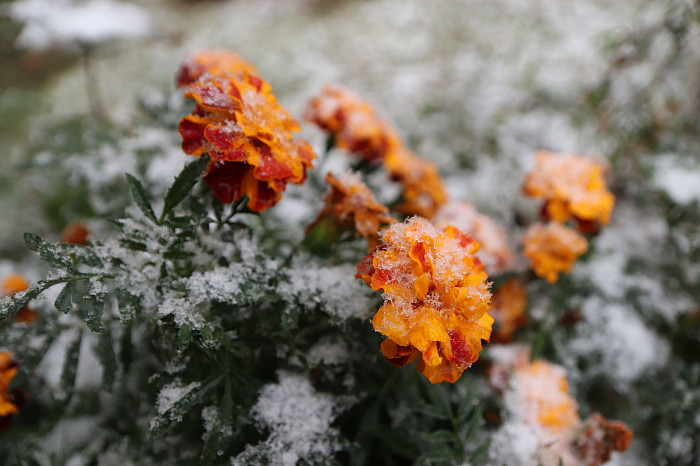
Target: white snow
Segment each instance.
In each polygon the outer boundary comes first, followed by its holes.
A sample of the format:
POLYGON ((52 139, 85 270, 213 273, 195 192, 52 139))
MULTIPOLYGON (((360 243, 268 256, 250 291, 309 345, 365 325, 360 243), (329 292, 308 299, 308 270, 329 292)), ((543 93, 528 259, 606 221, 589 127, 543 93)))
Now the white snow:
POLYGON ((700 165, 692 166, 685 162, 679 157, 659 155, 655 157, 655 164, 654 181, 657 187, 666 192, 673 201, 679 204, 689 204, 694 201, 700 202, 700 165))
POLYGON ((596 357, 601 361, 591 370, 593 374, 605 375, 608 380, 621 391, 625 392, 647 371, 651 371, 665 365, 670 353, 669 345, 645 325, 634 309, 623 304, 612 304, 598 298, 591 298, 584 303, 582 310, 584 320, 576 325, 576 336, 565 345, 564 358, 568 361, 573 358, 567 365, 573 376, 575 372, 575 356, 596 357))
POLYGON ((317 392, 305 377, 293 373, 279 372, 279 382, 264 386, 252 411, 255 420, 270 430, 270 435, 266 440, 255 446, 248 445, 242 453, 232 460, 232 465, 269 464, 284 466, 295 466, 301 459, 309 463, 314 463, 313 459, 327 458, 339 448, 339 443, 333 438, 339 434, 331 425, 339 410, 339 406, 332 395, 317 392), (259 460, 260 455, 268 460, 264 463, 259 460))
POLYGON ((21 0, 9 5, 9 15, 12 20, 26 24, 17 40, 17 45, 22 48, 37 50, 48 49, 77 43, 84 44, 95 44, 113 39, 146 37, 152 30, 151 20, 148 11, 134 4, 111 0, 93 0, 86 2, 77 2, 73 0, 21 0))
POLYGON ((198 388, 202 384, 199 382, 193 382, 185 385, 179 380, 175 380, 175 381, 163 387, 160 391, 157 398, 156 407, 158 414, 162 416, 168 412, 175 404, 182 399, 192 391, 198 388))

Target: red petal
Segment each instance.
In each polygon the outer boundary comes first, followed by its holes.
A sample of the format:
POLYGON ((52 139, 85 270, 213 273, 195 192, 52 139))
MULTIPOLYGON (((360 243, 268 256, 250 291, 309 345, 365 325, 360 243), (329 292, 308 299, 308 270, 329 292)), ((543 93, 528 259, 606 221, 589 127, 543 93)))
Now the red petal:
POLYGON ((207 173, 202 180, 211 188, 215 196, 223 203, 230 203, 241 198, 243 194, 242 187, 242 181, 248 167, 247 164, 239 162, 211 162, 207 173))
POLYGON ((192 122, 185 117, 180 122, 178 126, 178 131, 181 135, 183 139, 182 146, 183 151, 188 154, 201 154, 202 150, 202 140, 204 136, 204 132, 206 125, 192 122))
POLYGON ((464 366, 472 361, 472 354, 464 339, 458 330, 449 331, 451 345, 453 356, 452 361, 459 366, 464 366))

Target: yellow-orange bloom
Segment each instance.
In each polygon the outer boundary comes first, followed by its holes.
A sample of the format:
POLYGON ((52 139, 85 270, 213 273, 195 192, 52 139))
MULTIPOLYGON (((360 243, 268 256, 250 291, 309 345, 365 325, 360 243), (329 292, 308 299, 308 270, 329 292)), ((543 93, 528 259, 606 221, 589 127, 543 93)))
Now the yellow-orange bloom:
MULTIPOLYGON (((5 296, 10 296, 21 291, 25 291, 28 287, 28 283, 26 279, 20 275, 16 274, 11 274, 3 278, 3 279, 0 283, 0 295, 5 296)), ((27 306, 24 306, 15 316, 16 322, 28 323, 28 324, 33 322, 37 319, 38 314, 27 306)))
POLYGON ((388 215, 388 208, 376 201, 372 193, 357 174, 351 173, 345 173, 337 177, 329 172, 326 176, 326 181, 329 185, 330 189, 326 195, 325 206, 317 218, 307 229, 307 232, 329 215, 340 229, 352 229, 367 240, 368 249, 372 249, 378 245, 379 241, 378 233, 381 228, 397 222, 394 218, 388 215))
POLYGON ((442 206, 431 220, 438 226, 453 225, 462 231, 472 236, 479 243, 480 247, 477 256, 481 261, 489 275, 501 274, 511 267, 514 261, 514 255, 509 244, 505 231, 490 218, 478 212, 472 203, 464 201, 459 202, 451 202, 442 206))
POLYGON ((432 383, 455 382, 469 365, 476 361, 482 348, 481 340, 489 340, 493 320, 487 312, 491 295, 488 289, 487 276, 475 254, 479 247, 474 239, 451 226, 441 230, 425 219, 414 216, 403 223, 394 224, 383 231, 384 245, 378 247, 358 264, 358 278, 362 278, 374 290, 383 290, 384 303, 372 319, 374 329, 387 337, 380 349, 388 361, 400 366, 412 361, 420 353, 417 369, 432 383))
POLYGON ((183 62, 177 75, 176 80, 178 87, 190 84, 197 80, 206 73, 214 75, 226 76, 232 74, 243 74, 248 73, 256 75, 259 74, 255 67, 233 52, 225 50, 208 50, 193 55, 183 62))
POLYGON ((419 215, 426 218, 432 218, 440 206, 447 202, 447 194, 442 180, 434 163, 420 158, 401 145, 388 152, 384 160, 384 166, 389 176, 403 185, 402 201, 396 208, 399 212, 409 215, 419 215))
POLYGON ((590 159, 572 154, 558 154, 539 151, 536 155, 537 167, 526 175, 523 191, 526 195, 545 199, 543 214, 547 218, 564 224, 570 217, 577 221, 581 231, 590 230, 595 224, 608 225, 615 201, 614 195, 607 190, 603 167, 590 159))
POLYGON ((560 272, 569 272, 577 258, 588 250, 588 242, 583 236, 574 230, 554 222, 546 224, 534 224, 529 227, 522 239, 524 246, 524 253, 529 260, 536 275, 546 278, 548 282, 555 283, 558 279, 560 272))
POLYGON ((514 332, 525 324, 528 319, 525 312, 527 305, 527 293, 525 288, 520 280, 513 278, 503 283, 494 293, 489 312, 491 316, 495 319, 497 326, 492 335, 492 341, 496 342, 507 343, 512 341, 514 332))
POLYGON ((16 376, 17 370, 17 365, 12 361, 10 353, 4 352, 0 352, 0 418, 17 413, 18 409, 16 405, 12 401, 11 395, 8 391, 12 379, 16 376))
POLYGON ((316 155, 305 140, 294 141, 292 132, 299 132, 299 126, 286 109, 278 104, 268 83, 246 71, 236 73, 218 74, 204 73, 195 81, 191 83, 184 97, 193 98, 196 103, 194 111, 181 120, 178 129, 183 139, 182 148, 187 154, 198 156, 207 152, 211 158, 204 180, 221 202, 230 203, 247 195, 249 208, 255 211, 263 211, 280 201, 281 193, 289 182, 303 183, 316 155))
POLYGON ((361 154, 366 160, 373 161, 383 159, 389 150, 401 144, 400 138, 392 127, 378 116, 370 104, 362 100, 354 92, 339 86, 325 86, 321 94, 311 99, 308 104, 305 111, 305 118, 313 122, 323 129, 332 133, 336 146, 354 153, 361 154))
POLYGON ((525 415, 525 423, 536 424, 552 433, 563 432, 576 426, 580 421, 577 404, 574 398, 570 395, 565 371, 562 367, 551 364, 541 359, 537 359, 531 363, 515 367, 515 382, 525 415))

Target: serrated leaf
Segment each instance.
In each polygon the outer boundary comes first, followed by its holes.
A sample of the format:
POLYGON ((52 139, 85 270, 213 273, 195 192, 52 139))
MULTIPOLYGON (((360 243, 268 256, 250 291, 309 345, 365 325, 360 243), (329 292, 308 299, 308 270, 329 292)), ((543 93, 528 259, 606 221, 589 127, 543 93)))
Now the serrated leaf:
POLYGON ((485 456, 488 452, 490 448, 491 441, 490 438, 482 443, 470 456, 469 460, 469 464, 482 464, 483 460, 485 456))
POLYGON ((119 287, 116 291, 117 304, 119 309, 122 324, 127 324, 131 322, 140 306, 140 302, 138 297, 131 294, 127 291, 119 287))
POLYGON ((431 464, 429 465, 444 463, 450 464, 454 464, 458 462, 460 458, 460 454, 457 451, 445 450, 427 453, 422 455, 416 460, 416 464, 431 464))
POLYGON ((477 430, 483 423, 483 413, 481 407, 477 407, 472 416, 465 432, 465 440, 468 441, 476 434, 477 430))
POLYGON ((192 338, 192 329, 189 325, 185 323, 185 324, 181 325, 178 332, 179 347, 179 351, 185 351, 189 346, 191 342, 192 338))
POLYGON ((442 420, 449 420, 449 416, 441 410, 437 410, 434 406, 420 403, 420 404, 411 405, 411 410, 422 414, 430 417, 442 420))
POLYGON ((164 204, 159 223, 162 223, 164 218, 190 193, 192 189, 199 179, 203 170, 205 169, 209 162, 208 156, 201 156, 196 160, 186 165, 177 176, 174 182, 168 190, 164 199, 164 204))
POLYGON ((212 347, 216 345, 216 338, 215 340, 213 329, 207 325, 206 325, 198 329, 200 334, 201 340, 205 347, 212 347))
POLYGON ((293 304, 289 304, 283 312, 281 316, 280 326, 283 331, 289 332, 297 329, 299 319, 300 311, 299 307, 293 304))
POLYGON ((82 308, 84 312, 84 319, 88 327, 94 332, 100 332, 102 329, 102 317, 104 309, 104 302, 102 298, 94 295, 88 295, 83 297, 82 304, 82 308))
POLYGON ((111 224, 119 231, 123 233, 124 231, 124 224, 121 220, 117 219, 115 219, 107 218, 106 221, 111 224))
POLYGON ((123 246, 129 249, 139 251, 147 251, 147 246, 143 243, 138 242, 131 240, 123 238, 119 240, 119 243, 123 246))
POLYGON ((191 227, 197 223, 197 219, 192 216, 182 216, 178 217, 170 217, 166 222, 167 225, 176 228, 186 229, 191 227))
POLYGON ((70 277, 62 277, 56 279, 40 281, 34 286, 26 290, 14 294, 14 295, 5 297, 0 300, 0 321, 15 315, 45 290, 57 284, 63 283, 71 279, 70 277))
POLYGON ((374 431, 376 435, 381 441, 382 445, 387 447, 395 453, 408 458, 415 457, 418 453, 413 444, 409 444, 409 440, 406 436, 402 435, 394 429, 389 428, 379 423, 375 428, 374 431))
MULTIPOLYGON (((452 418, 452 411, 449 396, 449 390, 443 385, 437 384, 426 386, 426 391, 431 403, 431 405, 439 410, 444 414, 446 418, 452 418)), ((423 381, 424 385, 427 385, 427 382, 423 381)))
POLYGON ((214 463, 222 446, 223 438, 222 434, 218 431, 212 431, 206 438, 200 459, 200 465, 204 466, 208 466, 214 463))
POLYGON ((76 281, 72 280, 67 282, 57 297, 54 303, 55 308, 63 313, 67 313, 72 308, 73 304, 74 297, 76 290, 76 281))
POLYGON ((458 443, 459 441, 458 435, 455 432, 446 430, 439 430, 427 433, 424 432, 419 434, 420 438, 428 442, 435 443, 447 443, 449 442, 458 443))
POLYGON ((150 437, 151 441, 163 435, 173 420, 181 418, 191 410, 194 406, 202 401, 209 391, 213 389, 223 377, 218 375, 217 377, 208 379, 208 382, 201 387, 193 389, 178 400, 164 413, 156 417, 151 424, 151 433, 150 437))
POLYGON ((24 240, 28 248, 39 253, 41 259, 56 267, 68 270, 73 273, 78 273, 78 271, 75 267, 71 258, 67 256, 63 256, 61 252, 53 245, 47 242, 37 235, 30 233, 24 233, 24 240))
POLYGON ((103 387, 107 390, 111 390, 112 387, 116 378, 117 364, 112 337, 110 332, 108 331, 101 334, 98 339, 97 348, 97 353, 103 369, 102 379, 103 383, 103 387))
POLYGON ((102 261, 89 246, 77 245, 72 245, 71 251, 77 261, 91 267, 102 267, 103 263, 102 261))
POLYGON ((460 399, 458 408, 457 409, 456 419, 459 424, 463 423, 469 415, 473 410, 475 406, 476 396, 476 390, 472 387, 470 387, 465 395, 460 399))
POLYGON ((163 254, 164 258, 172 260, 182 260, 187 259, 195 255, 193 252, 183 251, 168 251, 163 254))
POLYGON ((65 398, 64 400, 66 404, 69 402, 73 394, 77 372, 82 338, 82 333, 79 333, 77 338, 68 346, 62 370, 60 382, 60 386, 65 398))
POLYGON ((144 215, 155 223, 157 221, 149 200, 148 199, 148 195, 145 189, 138 179, 133 176, 133 175, 126 173, 125 176, 135 201, 137 205, 144 215))

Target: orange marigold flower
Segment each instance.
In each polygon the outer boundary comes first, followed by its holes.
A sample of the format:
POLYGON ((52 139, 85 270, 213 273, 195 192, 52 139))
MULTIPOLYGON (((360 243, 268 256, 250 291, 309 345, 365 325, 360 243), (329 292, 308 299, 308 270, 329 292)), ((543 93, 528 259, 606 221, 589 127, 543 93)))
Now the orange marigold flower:
POLYGON ((411 361, 420 353, 417 369, 432 383, 455 382, 469 365, 476 361, 482 348, 481 340, 489 340, 493 320, 487 312, 491 295, 488 289, 487 276, 481 264, 474 254, 478 249, 478 242, 450 225, 442 231, 424 218, 414 217, 403 223, 395 224, 384 230, 382 235, 386 244, 379 246, 358 264, 358 278, 362 278, 374 290, 383 290, 384 303, 372 319, 375 330, 388 337, 380 348, 386 359, 396 365, 403 365, 411 361))
POLYGON ((216 75, 206 73, 190 84, 185 96, 196 101, 195 111, 181 120, 178 129, 183 139, 182 148, 187 154, 198 156, 206 152, 211 157, 208 169, 203 179, 221 202, 230 203, 247 195, 249 208, 255 211, 263 211, 280 201, 281 193, 289 182, 301 184, 305 180, 307 168, 312 168, 312 160, 316 157, 310 145, 304 140, 294 141, 292 133, 300 130, 298 124, 285 109, 278 104, 268 83, 251 73, 216 75))
POLYGON ((256 75, 259 74, 253 65, 245 61, 238 55, 230 51, 224 50, 210 50, 194 54, 183 62, 177 75, 176 80, 178 87, 188 85, 199 79, 203 74, 222 75, 251 73, 256 75))
POLYGON ((351 152, 360 154, 369 161, 382 160, 389 150, 401 144, 400 139, 393 128, 378 116, 370 104, 362 100, 354 92, 339 86, 326 86, 321 94, 311 99, 305 110, 305 118, 313 122, 323 129, 332 133, 337 146, 351 152))
POLYGON ((547 218, 564 224, 570 217, 578 222, 580 231, 588 230, 595 224, 608 225, 615 201, 614 195, 608 191, 604 177, 604 168, 591 159, 571 154, 558 154, 539 151, 536 155, 537 167, 526 175, 523 191, 526 195, 546 199, 542 214, 547 218))
POLYGON ((553 283, 557 281, 560 272, 569 272, 577 258, 588 250, 587 240, 579 233, 558 223, 551 222, 545 225, 541 224, 534 224, 529 227, 522 239, 524 246, 524 253, 528 258, 536 275, 546 278, 548 282, 553 283))
POLYGON ((574 444, 579 454, 584 460, 585 466, 599 466, 609 461, 613 451, 623 452, 629 448, 634 435, 632 430, 622 422, 616 421, 609 421, 601 415, 596 413, 590 416, 584 423, 579 434, 577 439, 574 444))
POLYGON ((351 173, 345 173, 337 177, 329 172, 325 179, 330 188, 325 199, 326 204, 316 220, 307 228, 307 232, 327 218, 331 218, 335 225, 343 229, 352 229, 367 240, 368 249, 372 249, 378 245, 379 241, 378 233, 380 228, 393 224, 396 220, 388 214, 388 208, 376 201, 372 193, 357 174, 351 173))
POLYGON ((475 238, 480 246, 477 256, 485 266, 486 272, 490 275, 496 275, 505 272, 514 263, 514 255, 509 244, 505 231, 490 218, 478 212, 472 203, 464 201, 451 202, 442 206, 431 220, 438 226, 452 225, 475 238))
POLYGON ((446 202, 447 196, 443 183, 434 164, 420 158, 407 149, 394 128, 379 117, 371 105, 361 99, 349 90, 338 86, 326 86, 321 94, 310 101, 305 112, 305 117, 323 129, 332 133, 337 146, 351 152, 360 154, 370 162, 381 161, 389 176, 403 185, 403 201, 396 209, 406 215, 418 215, 428 218, 432 217, 439 206, 446 202))
POLYGON ((0 418, 12 415, 18 413, 18 408, 12 401, 12 396, 8 391, 12 379, 16 376, 17 370, 17 365, 11 358, 11 354, 7 352, 0 352, 0 418))
POLYGON ((390 151, 384 159, 384 166, 390 177, 403 185, 402 202, 396 208, 399 212, 409 215, 419 215, 426 218, 432 218, 440 206, 447 202, 447 194, 442 180, 434 163, 420 158, 401 145, 390 151))
POLYGON ((72 222, 64 229, 60 237, 60 241, 70 244, 87 245, 87 237, 89 233, 86 227, 82 223, 78 222, 72 222))
POLYGON ((543 360, 537 359, 531 363, 515 367, 515 376, 517 391, 525 413, 525 423, 536 424, 552 433, 563 432, 577 426, 580 420, 576 401, 569 393, 565 370, 559 366, 551 364, 543 360))
MULTIPOLYGON (((25 278, 18 274, 10 274, 4 278, 0 284, 0 294, 3 296, 9 296, 19 292, 24 291, 28 288, 28 283, 25 278)), ((15 316, 15 322, 28 323, 28 324, 33 322, 37 319, 38 314, 27 306, 24 306, 15 316)))
POLYGON ((512 341, 514 332, 525 324, 528 319, 525 313, 527 305, 527 293, 525 288, 520 280, 513 278, 503 283, 494 293, 489 312, 495 320, 497 326, 492 335, 492 340, 495 342, 507 343, 512 341))
POLYGON ((507 347, 496 347, 492 354, 497 360, 490 372, 491 382, 505 398, 509 421, 515 424, 521 424, 535 435, 538 446, 534 460, 539 464, 564 464, 574 466, 597 466, 609 460, 612 450, 623 451, 629 447, 633 433, 624 423, 607 421, 602 415, 594 414, 583 423, 580 418, 576 400, 570 395, 565 368, 540 359, 530 362, 530 351, 526 348, 515 344, 507 347))

